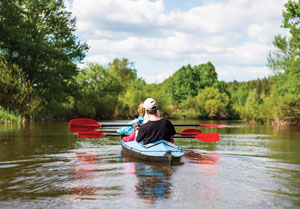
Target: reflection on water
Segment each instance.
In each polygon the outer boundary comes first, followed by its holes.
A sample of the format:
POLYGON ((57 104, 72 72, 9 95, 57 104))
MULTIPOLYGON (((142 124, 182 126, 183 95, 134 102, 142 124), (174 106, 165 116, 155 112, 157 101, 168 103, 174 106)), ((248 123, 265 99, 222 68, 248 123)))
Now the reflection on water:
POLYGON ((156 200, 161 199, 167 199, 171 192, 171 181, 170 176, 175 172, 176 168, 175 166, 170 166, 154 164, 151 164, 143 162, 130 162, 131 158, 127 159, 125 155, 122 159, 122 162, 131 167, 128 171, 128 166, 124 166, 125 171, 129 175, 134 175, 137 179, 137 183, 136 183, 134 191, 139 198, 144 199, 147 204, 154 204, 156 200))
POLYGON ((70 189, 74 197, 77 198, 84 200, 88 199, 92 200, 96 199, 96 193, 99 188, 97 186, 93 185, 88 185, 84 184, 84 181, 88 181, 87 182, 91 181, 96 178, 97 164, 102 162, 100 162, 97 158, 97 156, 96 152, 92 151, 78 151, 77 153, 76 151, 74 174, 72 180, 73 185, 70 185, 70 189))
MULTIPOLYGON (((101 169, 105 163, 105 161, 101 161, 95 151, 87 150, 76 151, 74 166, 74 173, 69 187, 72 194, 70 199, 85 200, 93 200, 102 199, 101 193, 108 193, 113 190, 118 191, 124 195, 136 198, 140 198, 147 206, 155 205, 156 202, 168 199, 172 193, 173 181, 172 176, 180 166, 172 166, 149 163, 119 154, 119 160, 122 170, 117 173, 122 176, 123 186, 110 188, 101 186, 101 179, 108 170, 114 170, 113 168, 101 169), (128 179, 136 179, 131 181, 131 183, 127 182, 128 179)), ((191 163, 196 166, 193 170, 193 172, 203 175, 218 175, 219 158, 220 154, 210 153, 201 153, 190 150, 185 153, 183 160, 184 163, 191 163)), ((210 181, 210 184, 203 188, 197 189, 197 195, 211 196, 211 198, 216 197, 218 192, 218 188, 216 182, 210 181)))
POLYGON ((118 164, 111 164, 111 166, 106 165, 105 159, 101 160, 99 155, 94 150, 81 150, 76 152, 74 159, 74 165, 72 178, 70 179, 69 188, 71 192, 70 199, 77 200, 99 200, 103 199, 101 194, 110 195, 112 191, 136 198, 141 198, 145 204, 150 205, 154 204, 157 200, 166 199, 168 198, 171 192, 171 176, 177 168, 173 166, 167 166, 154 164, 150 164, 126 157, 119 154, 118 164), (109 182, 107 174, 109 171, 113 171, 113 175, 118 179, 120 179, 119 186, 112 186, 117 181, 109 182), (102 182, 106 182, 104 184, 110 183, 111 187, 105 187, 102 182), (136 179, 130 183, 126 180, 133 179, 136 179))
MULTIPOLYGON (((188 170, 192 171, 188 174, 188 178, 193 179, 198 179, 192 183, 195 184, 190 186, 190 193, 198 197, 197 205, 202 201, 206 201, 213 202, 217 201, 220 196, 220 187, 218 181, 218 177, 220 174, 219 168, 220 164, 219 160, 221 156, 220 154, 214 153, 201 152, 193 150, 186 150, 183 159, 184 163, 190 165, 188 170)), ((210 204, 206 205, 202 202, 202 207, 207 208, 214 208, 214 204, 210 204)), ((185 182, 186 184, 190 184, 189 182, 185 182)))
POLYGON ((214 175, 218 175, 219 174, 218 169, 220 154, 212 153, 208 153, 204 152, 202 153, 196 152, 192 150, 186 150, 185 153, 183 160, 186 162, 198 164, 199 170, 202 174, 214 175))
POLYGON ((143 163, 137 163, 136 166, 136 174, 138 181, 137 185, 134 187, 136 187, 137 195, 142 198, 147 200, 147 202, 152 203, 153 203, 158 199, 166 199, 169 197, 171 184, 170 177, 173 171, 173 169, 165 169, 157 167, 150 167, 143 163))
MULTIPOLYGON (((216 143, 204 143, 195 139, 177 139, 176 143, 182 146, 185 151, 181 165, 171 166, 147 163, 121 155, 120 137, 104 137, 100 139, 80 139, 68 131, 68 123, 37 123, 24 126, 16 125, 0 125, 0 208, 151 208, 300 208, 300 129, 295 127, 279 127, 250 125, 240 121, 225 122, 232 126, 225 129, 202 128, 203 132, 220 132, 221 140, 216 143)), ((176 123, 199 123, 199 121, 176 121, 176 123)), ((209 121, 213 124, 218 121, 209 121)))

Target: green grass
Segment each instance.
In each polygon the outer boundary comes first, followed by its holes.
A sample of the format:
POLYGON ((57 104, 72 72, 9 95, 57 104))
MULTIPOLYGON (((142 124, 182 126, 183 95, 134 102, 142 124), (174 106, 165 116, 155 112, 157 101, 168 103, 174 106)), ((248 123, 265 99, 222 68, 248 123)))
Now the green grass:
POLYGON ((22 122, 24 119, 21 115, 12 113, 8 111, 7 111, 2 107, 0 105, 0 123, 11 122, 22 122))

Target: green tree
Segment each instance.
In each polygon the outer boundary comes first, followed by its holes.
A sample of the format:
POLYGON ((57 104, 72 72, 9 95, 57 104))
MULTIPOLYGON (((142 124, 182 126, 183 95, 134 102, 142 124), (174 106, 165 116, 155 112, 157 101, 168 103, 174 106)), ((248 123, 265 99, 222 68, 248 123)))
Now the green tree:
POLYGON ((137 116, 137 108, 139 104, 143 102, 146 98, 145 90, 146 82, 142 79, 137 79, 137 80, 130 82, 130 84, 125 93, 125 94, 120 95, 120 100, 122 101, 117 109, 117 115, 120 116, 128 116, 131 118, 137 116))
POLYGON ((169 95, 168 91, 164 88, 164 84, 147 84, 145 87, 145 99, 149 97, 151 97, 155 99, 158 102, 160 114, 163 117, 172 117, 174 109, 174 104, 172 104, 172 99, 169 95))
POLYGON ((117 58, 112 62, 108 64, 110 70, 115 79, 119 80, 122 86, 124 91, 131 85, 131 83, 137 79, 137 75, 136 71, 132 62, 128 62, 130 61, 126 58, 119 59, 117 58))
POLYGON ((275 36, 273 43, 276 49, 275 51, 270 52, 268 59, 268 66, 278 75, 275 81, 275 85, 271 92, 274 100, 278 101, 279 108, 275 108, 278 110, 279 109, 283 112, 277 115, 281 118, 276 118, 276 120, 291 120, 300 123, 300 84, 299 80, 300 76, 300 30, 300 1, 293 1, 289 0, 285 5, 285 10, 283 13, 283 27, 288 29, 291 35, 289 38, 279 35, 275 36), (283 97, 286 100, 282 100, 283 97))
POLYGON ((25 0, 2 0, 0 4, 0 59, 5 61, 9 64, 15 64, 20 67, 24 73, 25 78, 29 81, 36 95, 41 99, 43 104, 47 105, 50 100, 64 101, 66 96, 72 93, 74 88, 72 80, 74 75, 78 74, 76 63, 82 61, 88 48, 84 42, 82 45, 74 34, 75 30, 75 19, 71 17, 71 13, 65 10, 64 1, 60 0, 37 1, 25 0))
POLYGON ((196 80, 194 81, 197 89, 204 89, 205 87, 209 87, 213 85, 218 80, 217 78, 217 74, 215 70, 215 68, 211 62, 207 62, 207 63, 194 66, 193 69, 193 71, 195 75, 194 79, 196 80))
POLYGON ((257 94, 257 89, 254 89, 250 91, 249 96, 248 96, 246 101, 245 106, 243 109, 242 116, 243 118, 248 120, 249 121, 258 121, 262 122, 261 114, 262 114, 260 110, 260 105, 262 104, 262 100, 260 98, 258 92, 257 94))
POLYGON ((194 86, 195 75, 193 74, 193 70, 191 66, 192 65, 188 65, 180 68, 173 76, 170 83, 170 89, 174 100, 179 102, 182 100, 186 99, 187 95, 191 94, 195 95, 195 94, 197 90, 195 84, 194 86))
POLYGON ((225 92, 229 94, 230 94, 228 91, 226 82, 224 81, 215 81, 212 86, 213 87, 217 89, 221 92, 223 92, 221 93, 225 92))
POLYGON ((192 67, 189 65, 181 67, 178 71, 166 81, 168 85, 169 90, 171 93, 172 97, 175 101, 179 103, 186 99, 188 95, 195 96, 197 95, 199 90, 212 85, 217 81, 217 74, 213 65, 209 62, 205 64, 196 65, 192 67))
POLYGON ((92 63, 88 63, 87 68, 83 69, 76 78, 79 86, 80 92, 75 98, 75 105, 74 103, 75 110, 75 114, 81 117, 104 118, 114 118, 116 109, 118 107, 119 101, 119 96, 122 91, 122 87, 120 83, 113 75, 110 70, 105 68, 98 64, 92 63))
POLYGON ((229 96, 225 93, 221 93, 218 89, 211 87, 206 87, 206 88, 200 91, 196 98, 197 105, 198 111, 201 114, 200 117, 208 118, 212 118, 216 119, 220 118, 224 118, 228 117, 228 114, 229 110, 228 110, 230 99, 229 101, 229 96))
POLYGON ((39 102, 31 99, 32 91, 32 87, 29 81, 26 80, 23 71, 15 65, 10 65, 1 61, 0 62, 0 105, 6 109, 12 111, 16 113, 20 113, 25 116, 31 115, 38 108, 39 102))

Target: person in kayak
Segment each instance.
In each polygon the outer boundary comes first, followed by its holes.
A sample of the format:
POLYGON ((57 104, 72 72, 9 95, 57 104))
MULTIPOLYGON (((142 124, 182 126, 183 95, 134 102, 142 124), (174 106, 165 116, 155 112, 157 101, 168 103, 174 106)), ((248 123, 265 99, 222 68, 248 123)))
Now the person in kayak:
POLYGON ((174 142, 173 135, 177 134, 173 125, 169 120, 165 119, 161 119, 158 114, 158 105, 156 101, 152 98, 147 98, 144 103, 143 105, 145 109, 145 120, 144 124, 140 125, 138 131, 136 138, 137 143, 138 142, 144 142, 144 144, 148 144, 159 140, 164 140, 172 142, 174 142))
POLYGON ((126 142, 131 141, 135 139, 135 132, 134 127, 138 125, 143 124, 144 120, 145 112, 145 110, 143 106, 143 103, 141 103, 138 107, 137 111, 139 115, 138 118, 135 119, 129 122, 128 124, 133 124, 133 126, 128 126, 120 128, 117 132, 120 134, 124 142, 126 142), (128 136, 123 136, 128 133, 130 133, 130 135, 128 136))

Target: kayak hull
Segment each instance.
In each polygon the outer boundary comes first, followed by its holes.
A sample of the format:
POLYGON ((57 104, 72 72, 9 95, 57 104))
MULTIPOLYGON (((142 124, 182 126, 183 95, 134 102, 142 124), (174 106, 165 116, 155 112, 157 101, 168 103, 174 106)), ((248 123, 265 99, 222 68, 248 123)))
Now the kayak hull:
POLYGON ((134 140, 129 142, 125 142, 121 139, 122 149, 122 153, 129 156, 137 158, 143 160, 158 163, 166 164, 170 165, 179 164, 182 156, 184 155, 184 151, 183 150, 180 146, 164 140, 160 140, 156 142, 150 144, 144 145, 141 143, 139 143, 134 140))

